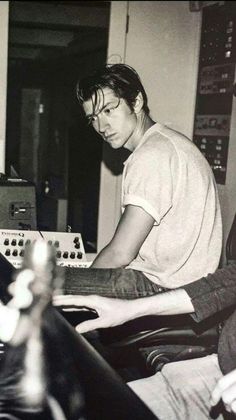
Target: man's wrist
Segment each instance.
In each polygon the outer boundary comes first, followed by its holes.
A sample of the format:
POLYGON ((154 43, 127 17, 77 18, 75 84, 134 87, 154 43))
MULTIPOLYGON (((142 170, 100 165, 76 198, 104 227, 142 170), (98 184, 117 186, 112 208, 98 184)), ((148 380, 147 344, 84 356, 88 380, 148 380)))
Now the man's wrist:
POLYGON ((127 312, 129 316, 129 320, 132 320, 139 317, 153 315, 159 315, 159 311, 158 309, 162 306, 161 302, 163 301, 163 297, 161 298, 160 294, 156 294, 158 295, 152 296, 139 298, 127 301, 128 305, 127 306, 127 312))
POLYGON ((187 293, 184 289, 177 289, 166 292, 160 293, 150 297, 146 297, 132 300, 130 304, 129 312, 130 320, 138 317, 154 315, 160 316, 163 315, 176 315, 181 314, 190 313, 194 312, 194 308, 191 302, 191 300, 187 293))

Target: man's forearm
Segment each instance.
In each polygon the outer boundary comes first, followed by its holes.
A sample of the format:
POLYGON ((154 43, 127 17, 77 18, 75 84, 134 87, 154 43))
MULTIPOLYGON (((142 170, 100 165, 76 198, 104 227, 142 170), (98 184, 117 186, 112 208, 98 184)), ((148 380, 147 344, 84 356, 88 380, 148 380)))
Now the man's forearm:
POLYGON ((194 307, 188 294, 184 289, 176 289, 169 292, 160 293, 151 297, 140 298, 129 302, 130 308, 130 315, 131 319, 143 316, 154 315, 162 316, 167 315, 174 315, 190 313, 194 313, 194 307))

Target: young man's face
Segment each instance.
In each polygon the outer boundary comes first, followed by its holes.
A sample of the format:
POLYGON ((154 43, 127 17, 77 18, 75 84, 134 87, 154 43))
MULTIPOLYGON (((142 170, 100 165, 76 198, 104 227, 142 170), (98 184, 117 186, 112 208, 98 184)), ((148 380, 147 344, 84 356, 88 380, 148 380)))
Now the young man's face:
POLYGON ((123 98, 118 98, 110 88, 104 88, 103 93, 98 90, 98 103, 94 113, 92 100, 84 101, 83 106, 86 116, 86 117, 91 123, 94 128, 112 148, 117 149, 124 146, 132 135, 136 127, 137 121, 135 112, 131 110, 123 98))

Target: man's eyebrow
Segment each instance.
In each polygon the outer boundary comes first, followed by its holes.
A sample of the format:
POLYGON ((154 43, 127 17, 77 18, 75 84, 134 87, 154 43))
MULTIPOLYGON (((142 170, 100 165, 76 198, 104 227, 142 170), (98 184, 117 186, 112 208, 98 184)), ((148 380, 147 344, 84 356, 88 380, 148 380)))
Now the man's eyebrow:
POLYGON ((110 101, 109 101, 103 105, 101 109, 100 109, 98 113, 87 114, 86 117, 86 118, 90 118, 94 116, 99 115, 99 113, 101 113, 106 107, 107 106, 111 104, 112 104, 112 100, 110 101))

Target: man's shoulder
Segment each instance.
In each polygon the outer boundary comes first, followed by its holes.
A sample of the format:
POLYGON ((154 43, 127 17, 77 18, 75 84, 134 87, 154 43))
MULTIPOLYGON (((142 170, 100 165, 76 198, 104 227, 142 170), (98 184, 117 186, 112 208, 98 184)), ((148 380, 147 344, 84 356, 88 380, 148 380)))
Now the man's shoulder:
POLYGON ((167 151, 173 149, 172 141, 171 137, 168 132, 167 134, 165 131, 163 125, 163 129, 161 129, 155 125, 152 129, 147 132, 143 142, 142 143, 140 148, 136 151, 141 153, 140 154, 144 153, 161 152, 161 150, 167 151))
POLYGON ((178 149, 185 149, 185 147, 196 148, 195 144, 184 134, 181 132, 167 126, 155 123, 156 124, 149 129, 146 133, 143 140, 142 145, 148 148, 154 147, 154 149, 158 148, 163 147, 168 150, 173 148, 178 149))
POLYGON ((190 163, 190 162, 207 163, 205 158, 196 145, 191 139, 181 132, 167 126, 162 125, 161 128, 159 137, 160 143, 157 144, 161 144, 163 142, 170 151, 172 146, 178 156, 190 163))

